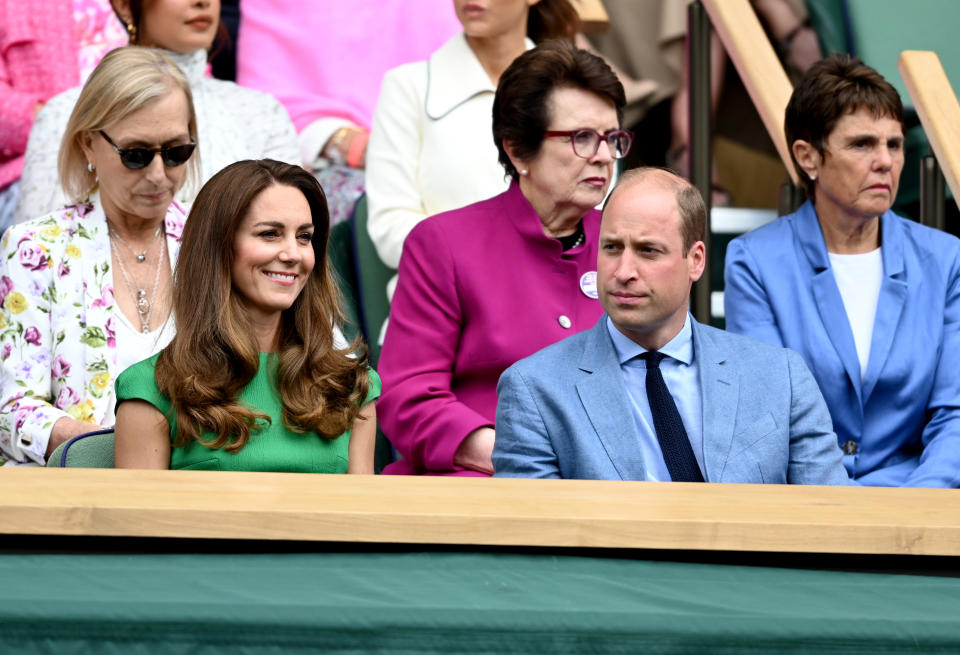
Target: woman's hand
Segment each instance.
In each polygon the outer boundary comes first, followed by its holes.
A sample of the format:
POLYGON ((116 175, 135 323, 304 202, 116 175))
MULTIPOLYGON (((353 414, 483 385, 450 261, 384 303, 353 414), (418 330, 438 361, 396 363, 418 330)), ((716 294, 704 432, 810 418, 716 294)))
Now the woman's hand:
POLYGON ((353 168, 364 169, 365 165, 367 144, 369 140, 369 132, 359 126, 345 126, 340 128, 329 138, 322 151, 321 155, 337 164, 346 164, 353 168))
POLYGON ((99 426, 67 417, 63 417, 56 421, 51 431, 46 450, 45 456, 49 458, 57 447, 76 436, 97 430, 99 426))
POLYGON ((376 440, 376 431, 377 425, 375 403, 370 401, 361 411, 358 417, 353 424, 348 447, 348 474, 374 474, 374 460, 376 440))
POLYGON ((490 427, 484 427, 473 431, 461 443, 454 456, 454 465, 492 475, 494 471, 492 461, 492 455, 495 437, 495 429, 490 427))
POLYGON ((115 438, 115 468, 155 469, 170 469, 170 445, 169 425, 164 415, 152 405, 142 400, 129 400, 120 404, 116 413, 115 438))

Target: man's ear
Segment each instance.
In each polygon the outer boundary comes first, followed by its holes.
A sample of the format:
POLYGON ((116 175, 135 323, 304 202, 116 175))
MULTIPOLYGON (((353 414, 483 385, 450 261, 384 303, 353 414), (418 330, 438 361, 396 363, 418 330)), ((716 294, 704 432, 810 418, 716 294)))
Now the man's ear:
POLYGON ((797 139, 791 146, 793 154, 798 164, 812 181, 817 178, 822 161, 822 156, 818 150, 810 143, 804 140, 797 139))
POLYGON ((700 279, 704 271, 706 262, 705 253, 705 245, 703 241, 697 241, 692 245, 687 254, 687 257, 690 263, 690 282, 695 282, 700 279))

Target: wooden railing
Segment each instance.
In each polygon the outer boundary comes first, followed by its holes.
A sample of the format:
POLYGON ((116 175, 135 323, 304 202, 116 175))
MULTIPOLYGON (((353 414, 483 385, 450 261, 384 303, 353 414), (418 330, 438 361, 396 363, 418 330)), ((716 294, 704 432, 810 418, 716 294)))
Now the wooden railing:
POLYGON ((702 0, 709 15, 714 28, 722 42, 757 110, 772 141, 794 184, 800 183, 793 165, 783 126, 785 110, 792 91, 792 86, 749 0, 702 0))
POLYGON ((960 555, 960 492, 955 490, 631 482, 327 475, 90 469, 16 469, 0 470, 0 534, 274 540, 498 546, 521 546, 877 554, 960 555))
POLYGON ((603 5, 601 0, 574 0, 573 4, 577 11, 581 22, 581 29, 585 32, 592 33, 604 31, 609 25, 609 17, 603 5))
POLYGON ((937 54, 929 51, 903 51, 899 57, 898 68, 944 175, 956 201, 960 207, 960 105, 937 54))

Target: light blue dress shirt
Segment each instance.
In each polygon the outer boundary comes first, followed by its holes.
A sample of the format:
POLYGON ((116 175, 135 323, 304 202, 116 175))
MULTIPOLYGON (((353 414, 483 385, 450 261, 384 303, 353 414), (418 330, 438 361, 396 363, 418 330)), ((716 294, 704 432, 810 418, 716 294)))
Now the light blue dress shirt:
MULTIPOLYGON (((661 374, 675 402, 700 470, 704 471, 703 446, 702 403, 700 383, 694 348, 689 314, 680 332, 659 351, 667 356, 660 363, 661 374)), ((671 477, 665 463, 656 433, 646 391, 646 362, 638 357, 648 351, 620 332, 607 316, 607 325, 620 365, 621 374, 632 405, 632 411, 640 437, 638 448, 643 458, 647 481, 670 481, 671 477)))

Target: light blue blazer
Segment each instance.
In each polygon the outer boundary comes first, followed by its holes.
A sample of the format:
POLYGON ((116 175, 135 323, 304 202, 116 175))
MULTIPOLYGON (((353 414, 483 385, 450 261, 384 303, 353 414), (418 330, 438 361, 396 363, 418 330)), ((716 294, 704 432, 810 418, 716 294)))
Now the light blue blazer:
MULTIPOLYGON (((809 371, 798 354, 702 325, 692 320, 694 355, 702 389, 704 477, 707 482, 759 483, 849 484, 826 406, 809 371)), ((639 454, 639 435, 604 315, 594 328, 566 339, 512 365, 499 380, 493 465, 497 476, 630 480, 645 480, 645 464, 639 454)))
POLYGON ((863 383, 852 332, 829 261, 826 246, 813 205, 808 201, 798 211, 732 241, 726 254, 725 301, 727 329, 800 352, 813 373, 828 405, 840 443, 845 445, 844 465, 855 480, 868 485, 951 487, 960 485, 960 256, 960 239, 887 212, 880 217, 883 275, 867 368, 863 383))

